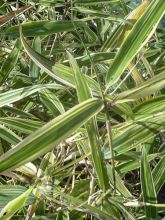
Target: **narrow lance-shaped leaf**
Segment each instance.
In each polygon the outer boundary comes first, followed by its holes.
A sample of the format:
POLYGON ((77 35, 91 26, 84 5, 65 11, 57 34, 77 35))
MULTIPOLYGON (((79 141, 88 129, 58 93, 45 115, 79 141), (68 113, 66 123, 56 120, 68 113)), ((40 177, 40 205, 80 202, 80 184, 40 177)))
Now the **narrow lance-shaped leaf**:
POLYGON ((23 207, 26 201, 32 190, 32 188, 29 189, 21 195, 15 199, 11 201, 4 207, 0 213, 0 219, 3 220, 7 220, 11 219, 12 216, 23 207))
MULTIPOLYGON (((141 155, 139 155, 135 158, 137 159, 134 159, 130 160, 129 156, 129 152, 127 152, 126 157, 128 154, 128 157, 127 162, 122 163, 118 165, 116 169, 120 174, 127 173, 130 171, 137 169, 140 167, 139 158, 140 160, 141 155)), ((149 162, 155 159, 155 158, 159 156, 158 153, 154 153, 156 154, 149 154, 147 157, 148 162, 149 162)))
MULTIPOLYGON (((156 194, 155 188, 151 171, 147 158, 147 156, 145 148, 143 148, 141 162, 141 182, 143 194, 143 199, 145 203, 153 203, 153 204, 157 203, 156 194)), ((154 220, 157 219, 157 211, 155 207, 147 206, 145 206, 146 218, 146 219, 150 220, 154 220)))
MULTIPOLYGON (((32 79, 33 83, 34 82, 39 79, 39 68, 31 59, 29 74, 32 79)), ((32 46, 36 52, 41 53, 41 40, 39 36, 37 37, 35 37, 33 41, 32 46)))
MULTIPOLYGON (((123 24, 123 22, 117 26, 117 27, 108 38, 103 45, 102 50, 114 49, 116 47, 120 47, 120 46, 125 38, 129 33, 131 30, 133 26, 139 18, 142 15, 146 8, 149 4, 150 1, 149 0, 145 0, 134 10, 126 17, 127 24, 123 24), (128 23, 129 21, 129 25, 128 23)), ((122 5, 125 4, 123 0, 121 2, 122 5)))
POLYGON ((152 172, 154 182, 156 191, 158 193, 160 189, 163 185, 165 181, 165 177, 164 179, 165 175, 165 156, 163 156, 155 167, 152 172))
MULTIPOLYGON (((88 122, 86 123, 86 127, 90 144, 93 162, 100 185, 103 189, 105 192, 105 190, 108 186, 108 178, 106 168, 104 163, 103 158, 101 151, 101 149, 99 143, 99 139, 98 135, 96 122, 94 118, 93 118, 88 122)), ((76 61, 70 53, 68 53, 69 58, 71 65, 72 66, 75 78, 77 93, 79 101, 80 102, 81 102, 90 98, 91 97, 91 93, 89 89, 88 85, 83 74, 82 74, 78 65, 76 61)))
POLYGON ((12 144, 18 144, 21 140, 21 138, 13 132, 7 128, 1 125, 0 126, 0 138, 1 138, 12 144))
MULTIPOLYGON (((113 144, 116 155, 120 155, 129 151, 130 150, 135 148, 141 144, 142 144, 164 131, 165 117, 164 118, 165 112, 164 114, 162 113, 163 114, 154 115, 150 115, 149 119, 145 116, 143 120, 135 121, 133 120, 129 122, 129 123, 122 127, 117 129, 115 132, 116 134, 113 139, 113 144)), ((108 144, 107 142, 104 146, 104 154, 107 159, 111 158, 110 157, 110 154, 108 144)))
POLYGON ((60 85, 53 83, 52 84, 38 85, 31 86, 17 89, 14 90, 14 89, 0 94, 0 107, 13 103, 20 100, 37 92, 41 90, 46 88, 55 89, 64 89, 64 87, 60 85))
POLYGON ((117 100, 128 99, 132 99, 132 101, 137 99, 138 98, 142 98, 148 95, 154 94, 156 92, 163 88, 164 88, 165 84, 165 72, 163 72, 159 74, 144 82, 140 85, 132 89, 127 90, 121 93, 120 93, 115 97, 114 98, 113 104, 117 103, 119 101, 117 100))
POLYGON ((17 62, 20 52, 21 47, 21 43, 19 39, 16 42, 14 47, 11 52, 6 59, 3 64, 0 70, 0 86, 3 82, 4 83, 11 71, 15 66, 15 65, 17 62))
MULTIPOLYGON (((20 25, 20 38, 23 46, 26 52, 35 64, 38 66, 44 71, 51 77, 66 85, 68 85, 74 87, 71 82, 58 76, 54 73, 52 69, 54 65, 54 63, 44 57, 31 48, 27 42, 26 41, 23 35, 22 31, 22 27, 20 25)), ((69 77, 66 79, 70 79, 70 75, 69 77)))
POLYGON ((1 108, 3 112, 8 114, 8 113, 12 116, 17 116, 25 118, 39 119, 37 117, 32 114, 28 112, 26 112, 17 108, 12 106, 13 107, 9 106, 4 106, 1 108))
POLYGON ((97 1, 86 0, 78 1, 80 0, 76 0, 74 1, 75 5, 79 5, 80 3, 80 5, 97 6, 101 4, 101 5, 103 4, 107 4, 111 6, 111 7, 115 7, 120 5, 121 3, 121 1, 119 0, 110 0, 112 1, 106 0, 95 0, 97 1))
MULTIPOLYGON (((124 184, 124 180, 123 182, 120 176, 117 171, 115 171, 116 187, 117 190, 126 198, 133 198, 133 196, 129 191, 124 184)), ((107 168, 108 173, 111 183, 114 184, 113 174, 112 169, 112 168, 108 163, 107 168)))
POLYGON ((10 150, 6 153, 0 157, 0 173, 1 173, 7 170, 11 170, 37 158, 38 157, 49 151, 70 135, 92 117, 102 109, 103 105, 102 101, 98 99, 90 99, 74 107, 62 115, 61 115, 49 122, 45 125, 19 143, 14 149, 10 150))
MULTIPOLYGON (((14 185, 8 184, 10 185, 0 185, 0 209, 2 210, 8 203, 21 195, 27 191, 27 188, 23 186, 18 185, 14 185)), ((28 205, 32 204, 35 200, 34 196, 32 195, 34 194, 30 194, 24 205, 28 205)))
POLYGON ((43 103, 51 112, 54 116, 57 116, 57 112, 60 112, 62 115, 65 111, 65 110, 62 104, 58 98, 54 93, 47 89, 45 89, 41 91, 40 94, 40 98, 43 103))
MULTIPOLYGON (((43 20, 45 21, 36 21, 28 22, 24 24, 22 24, 23 32, 24 35, 27 36, 37 36, 48 35, 66 31, 70 31, 75 29, 75 27, 76 26, 77 28, 84 27, 86 26, 85 22, 79 21, 74 21, 75 26, 70 21, 61 22, 53 21, 49 21, 43 20)), ((19 36, 19 25, 17 25, 9 28, 5 31, 5 35, 10 35, 14 37, 17 36, 19 36)))
MULTIPOLYGON (((69 67, 66 66, 61 64, 54 64, 54 63, 32 49, 26 41, 22 33, 22 32, 20 28, 20 38, 23 46, 25 50, 29 56, 37 66, 38 66, 49 75, 49 76, 65 85, 75 88, 75 85, 73 76, 72 72, 69 67)), ((91 88, 98 92, 99 88, 98 85, 95 80, 94 80, 88 76, 85 76, 91 88)))
POLYGON ((107 74, 106 80, 107 84, 107 89, 112 85, 118 81, 123 72, 134 57, 140 50, 143 46, 146 39, 148 40, 147 37, 151 37, 151 33, 158 23, 163 15, 165 11, 165 1, 163 0, 154 0, 156 1, 152 1, 144 13, 136 23, 131 31, 123 43, 112 64, 107 74))
POLYGON ((90 91, 86 81, 84 75, 83 76, 78 65, 76 61, 70 53, 68 51, 68 55, 69 57, 70 63, 72 66, 73 71, 74 73, 74 77, 76 84, 76 88, 79 101, 80 102, 81 102, 90 98, 91 96, 91 91, 90 91))
MULTIPOLYGON (((76 60, 79 66, 87 65, 91 65, 91 60, 89 60, 91 59, 89 58, 91 57, 94 63, 99 62, 103 62, 111 60, 115 59, 114 58, 116 53, 114 52, 99 52, 95 53, 91 53, 90 52, 90 57, 89 56, 88 54, 86 55, 84 55, 80 57, 75 57, 76 60)), ((67 60, 66 60, 62 63, 67 64, 70 62, 67 60)))
POLYGON ((162 112, 165 110, 165 95, 159 95, 161 96, 154 97, 144 102, 139 105, 136 106, 133 110, 135 119, 138 120, 136 119, 143 118, 145 114, 146 115, 162 112))
POLYGON ((13 130, 18 131, 24 134, 30 134, 36 130, 44 125, 44 122, 37 120, 27 119, 15 117, 2 117, 4 118, 0 118, 0 124, 4 125, 8 127, 13 130))
POLYGON ((96 16, 97 18, 101 17, 105 18, 109 18, 107 19, 115 22, 125 21, 124 20, 124 19, 118 17, 112 14, 105 12, 97 10, 90 9, 86 7, 87 8, 83 7, 74 7, 73 10, 83 13, 83 14, 92 15, 96 16))
POLYGON ((118 202, 114 200, 116 199, 111 198, 113 199, 109 198, 109 200, 108 198, 109 202, 117 207, 123 215, 124 217, 124 219, 131 220, 137 220, 135 218, 130 211, 126 211, 128 210, 123 206, 124 205, 118 202))
POLYGON ((89 38, 90 41, 93 42, 98 42, 99 41, 97 35, 88 27, 84 27, 84 31, 89 38))

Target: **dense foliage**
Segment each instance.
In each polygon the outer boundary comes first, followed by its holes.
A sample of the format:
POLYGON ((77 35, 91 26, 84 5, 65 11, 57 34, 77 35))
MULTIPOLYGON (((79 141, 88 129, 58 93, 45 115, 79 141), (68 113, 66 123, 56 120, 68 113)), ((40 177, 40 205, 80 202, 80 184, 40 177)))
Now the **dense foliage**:
POLYGON ((142 1, 132 0, 95 0, 74 0, 70 1, 60 0, 34 0, 8 1, 0 0, 0 37, 1 41, 0 56, 0 196, 0 219, 29 219, 82 220, 130 220, 143 219, 150 220, 161 219, 164 214, 165 206, 163 198, 163 188, 165 180, 165 57, 165 21, 163 16, 165 11, 165 0, 146 0, 142 1))

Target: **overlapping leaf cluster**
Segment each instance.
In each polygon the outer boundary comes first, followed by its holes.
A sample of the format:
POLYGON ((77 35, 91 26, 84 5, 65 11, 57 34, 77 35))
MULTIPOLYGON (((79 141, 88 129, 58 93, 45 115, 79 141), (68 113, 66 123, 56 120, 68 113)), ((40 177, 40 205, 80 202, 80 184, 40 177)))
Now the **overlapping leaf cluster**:
POLYGON ((144 0, 141 4, 136 1, 113 0, 97 1, 85 0, 81 1, 45 0, 29 1, 10 2, 6 1, 0 2, 1 48, 0 91, 0 219, 54 219, 58 220, 71 219, 117 219, 142 219, 151 220, 160 219, 165 207, 161 202, 161 195, 160 190, 164 184, 165 178, 165 157, 164 152, 165 134, 165 75, 164 24, 165 0, 144 0))

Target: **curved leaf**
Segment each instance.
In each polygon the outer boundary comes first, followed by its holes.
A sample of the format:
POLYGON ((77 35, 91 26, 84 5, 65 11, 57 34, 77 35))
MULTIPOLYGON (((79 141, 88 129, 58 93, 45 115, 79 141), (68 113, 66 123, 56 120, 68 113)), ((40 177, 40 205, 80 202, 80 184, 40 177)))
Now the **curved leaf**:
MULTIPOLYGON (((54 63, 32 49, 29 45, 25 40, 21 30, 20 31, 20 38, 23 46, 25 50, 34 63, 38 66, 44 71, 51 77, 65 85, 75 88, 75 84, 74 79, 72 72, 70 68, 64 65, 60 64, 54 64, 54 63)), ((91 86, 94 91, 98 91, 99 89, 98 85, 93 79, 88 76, 86 76, 86 78, 89 84, 89 86, 91 86)))

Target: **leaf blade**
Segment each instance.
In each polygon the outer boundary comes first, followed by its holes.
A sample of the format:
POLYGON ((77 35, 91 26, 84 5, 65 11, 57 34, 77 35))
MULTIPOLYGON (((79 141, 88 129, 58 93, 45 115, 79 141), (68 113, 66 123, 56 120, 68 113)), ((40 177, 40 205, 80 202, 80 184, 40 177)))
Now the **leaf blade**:
MULTIPOLYGON (((144 147, 142 151, 141 166, 141 182, 143 194, 143 199, 145 203, 157 203, 156 194, 155 188, 152 175, 149 164, 147 158, 147 154, 145 149, 144 147)), ((150 220, 158 219, 157 218, 157 211, 155 207, 147 206, 145 206, 146 218, 150 220)))
POLYGON ((65 114, 61 115, 49 122, 41 128, 26 138, 21 142, 13 149, 9 151, 0 157, 0 172, 3 172, 10 169, 10 170, 15 168, 30 161, 47 152, 62 141, 68 136, 70 135, 85 122, 90 119, 93 115, 97 113, 102 109, 103 105, 102 101, 98 99, 90 99, 78 105, 69 110, 65 114))
POLYGON ((117 82, 121 75, 133 58, 139 51, 143 46, 143 44, 148 35, 152 32, 153 28, 153 26, 156 26, 163 15, 165 10, 165 4, 164 0, 155 0, 157 1, 152 1, 144 13, 136 23, 127 37, 123 43, 112 64, 106 76, 107 86, 106 90, 112 85, 117 82))

